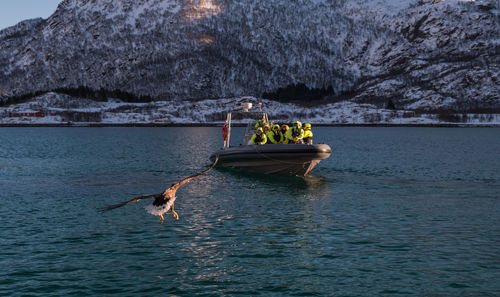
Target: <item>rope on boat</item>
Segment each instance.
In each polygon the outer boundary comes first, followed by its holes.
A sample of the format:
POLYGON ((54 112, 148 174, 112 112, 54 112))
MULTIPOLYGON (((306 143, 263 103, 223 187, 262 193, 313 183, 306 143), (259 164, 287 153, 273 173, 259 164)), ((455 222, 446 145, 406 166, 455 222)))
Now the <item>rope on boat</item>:
POLYGON ((255 145, 255 149, 254 147, 255 152, 261 155, 269 160, 285 164, 289 164, 296 165, 302 164, 305 162, 289 162, 276 159, 272 158, 273 157, 268 157, 267 155, 263 153, 258 151, 257 148, 259 146, 255 145))

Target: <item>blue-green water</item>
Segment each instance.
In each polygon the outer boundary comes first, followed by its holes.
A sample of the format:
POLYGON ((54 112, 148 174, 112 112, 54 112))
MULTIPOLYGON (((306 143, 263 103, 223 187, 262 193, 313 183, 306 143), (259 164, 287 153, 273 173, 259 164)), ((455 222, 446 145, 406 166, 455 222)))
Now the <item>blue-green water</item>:
MULTIPOLYGON (((145 201, 101 214, 96 209, 148 193, 158 193, 174 182, 209 166, 208 155, 222 144, 219 128, 0 128, 0 295, 5 296, 276 296, 407 296, 500 296, 500 129, 392 128, 314 128, 316 142, 328 142, 333 148, 332 158, 324 161, 307 178, 262 176, 215 170, 181 188, 177 193, 176 209, 181 219, 176 222, 169 213, 164 223, 144 211, 145 201)), ((233 136, 241 135, 241 129, 234 129, 233 136)))

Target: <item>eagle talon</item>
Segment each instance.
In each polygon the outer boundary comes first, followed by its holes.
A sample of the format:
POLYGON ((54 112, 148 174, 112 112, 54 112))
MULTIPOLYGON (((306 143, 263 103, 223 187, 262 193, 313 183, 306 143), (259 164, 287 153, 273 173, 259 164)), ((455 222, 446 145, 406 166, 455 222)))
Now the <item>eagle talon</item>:
POLYGON ((179 218, 178 214, 175 212, 174 208, 174 204, 172 204, 171 209, 172 212, 175 219, 178 220, 179 218))
POLYGON ((164 219, 163 215, 159 215, 161 223, 162 221, 163 223, 164 219))

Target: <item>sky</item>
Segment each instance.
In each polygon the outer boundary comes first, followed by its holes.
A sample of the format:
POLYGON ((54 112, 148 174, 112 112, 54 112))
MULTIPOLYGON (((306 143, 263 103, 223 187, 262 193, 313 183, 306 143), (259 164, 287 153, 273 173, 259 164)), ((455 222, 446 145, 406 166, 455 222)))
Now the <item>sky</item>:
POLYGON ((0 0, 0 30, 14 25, 23 20, 35 18, 40 17, 47 18, 54 13, 59 3, 64 0, 0 0))

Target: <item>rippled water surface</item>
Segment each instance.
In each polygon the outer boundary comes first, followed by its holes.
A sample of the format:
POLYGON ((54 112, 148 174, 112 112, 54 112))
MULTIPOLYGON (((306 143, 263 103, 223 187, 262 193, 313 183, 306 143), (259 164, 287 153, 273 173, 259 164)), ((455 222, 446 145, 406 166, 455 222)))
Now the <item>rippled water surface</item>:
MULTIPOLYGON (((388 295, 447 296, 500 296, 500 129, 392 128, 321 128, 314 128, 316 142, 330 143, 333 150, 332 158, 324 161, 306 178, 251 175, 227 170, 216 170, 182 187, 177 193, 176 209, 181 218, 176 222, 169 213, 164 224, 143 209, 151 201, 144 201, 101 214, 96 209, 143 194, 160 192, 169 185, 210 165, 207 156, 221 145, 220 128, 1 128, 0 134, 0 295, 5 296, 234 296, 384 296, 388 295)), ((242 134, 241 129, 234 129, 234 137, 242 134)))

